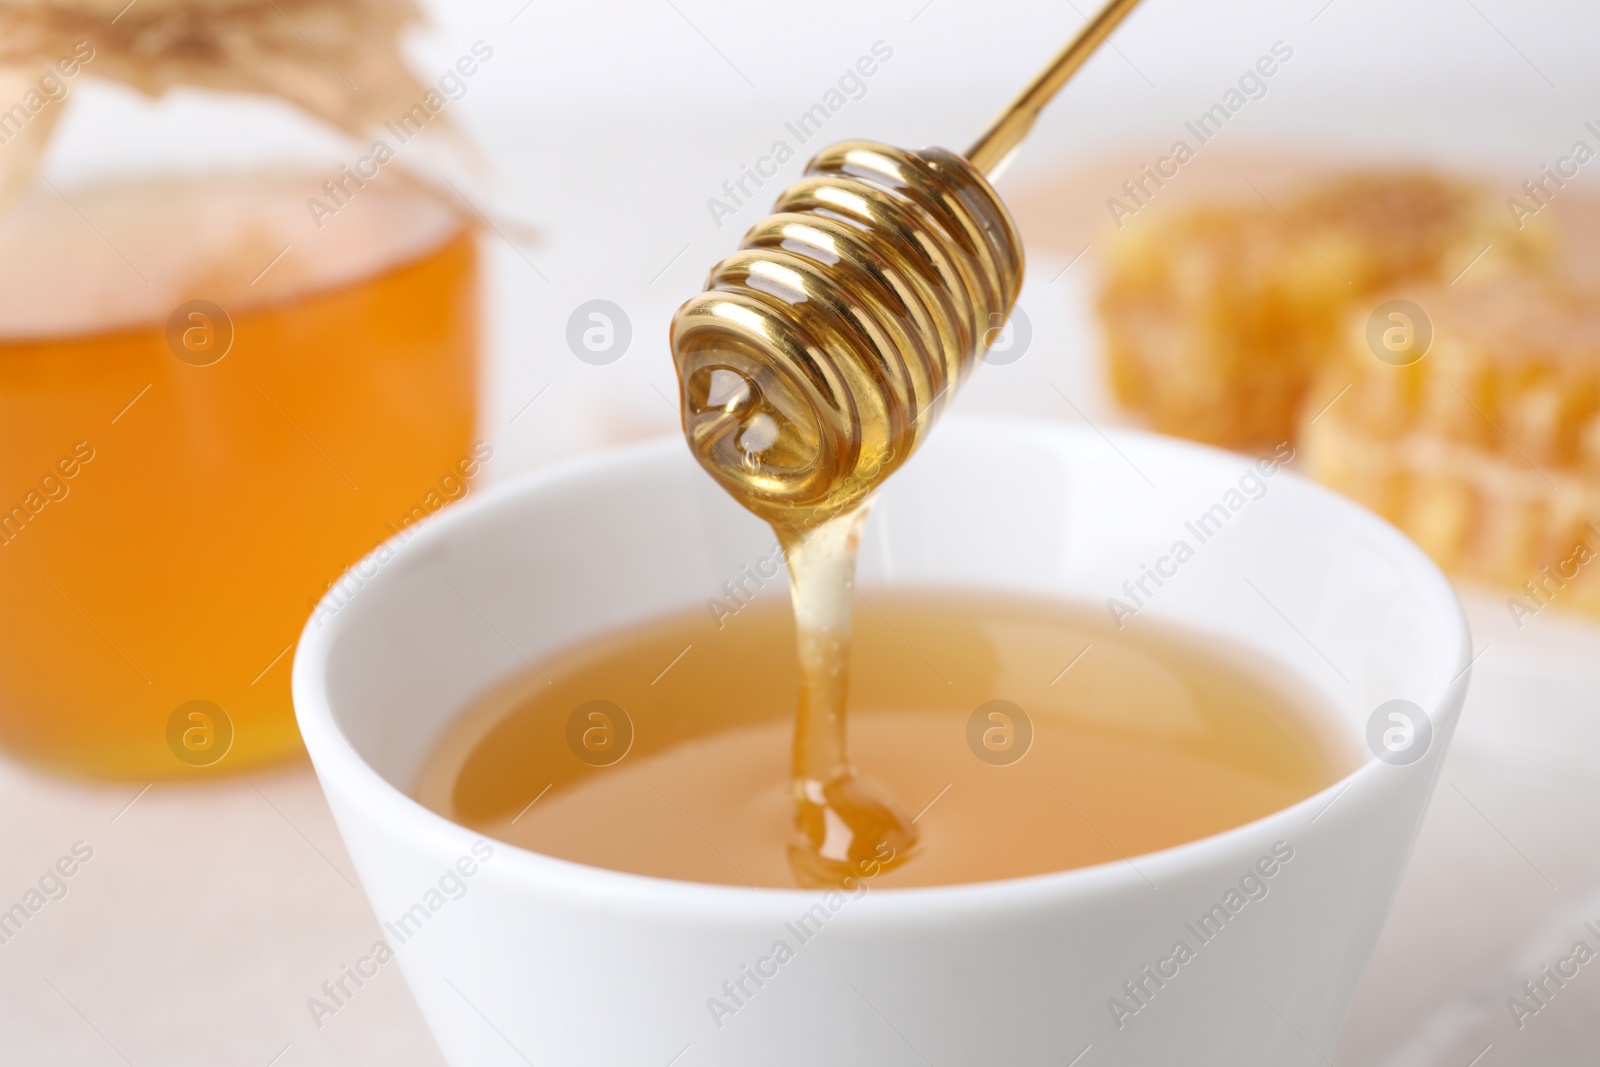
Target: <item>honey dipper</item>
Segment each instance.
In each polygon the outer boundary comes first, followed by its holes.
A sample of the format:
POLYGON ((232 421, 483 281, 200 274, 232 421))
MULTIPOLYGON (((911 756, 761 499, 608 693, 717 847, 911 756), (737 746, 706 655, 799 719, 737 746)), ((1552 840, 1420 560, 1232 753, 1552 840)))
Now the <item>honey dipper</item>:
POLYGON ((1045 106, 1140 0, 1111 0, 999 115, 964 155, 935 147, 913 151, 865 141, 843 142, 821 151, 731 255, 712 268, 705 291, 686 302, 673 317, 671 345, 679 374, 684 432, 698 461, 747 508, 776 525, 809 527, 849 510, 906 460, 1011 313, 1023 279, 1023 252, 1016 227, 988 179, 1003 169, 1045 106))
POLYGON ((846 753, 846 704, 855 554, 874 489, 906 460, 1013 310, 1023 277, 1023 256, 1018 231, 988 179, 1004 168, 1043 108, 1140 0, 1111 0, 962 155, 936 148, 911 151, 860 140, 822 150, 732 254, 712 269, 706 290, 680 307, 671 326, 685 434, 697 459, 740 503, 772 525, 786 551, 797 630, 801 679, 792 764, 797 836, 788 853, 797 882, 814 887, 844 884, 906 861, 919 843, 919 829, 857 774, 846 753))

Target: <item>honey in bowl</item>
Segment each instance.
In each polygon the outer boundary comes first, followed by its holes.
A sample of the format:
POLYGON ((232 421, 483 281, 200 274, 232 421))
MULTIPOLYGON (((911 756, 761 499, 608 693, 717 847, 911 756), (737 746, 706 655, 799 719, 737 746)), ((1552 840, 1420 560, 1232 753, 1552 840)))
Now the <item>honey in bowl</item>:
MULTIPOLYGON (((995 594, 879 589, 859 602, 851 650, 851 749, 874 787, 905 801, 921 839, 909 863, 885 845, 855 863, 854 874, 882 887, 946 885, 1034 875, 1131 858, 1237 827, 1311 796, 1353 769, 1359 759, 1326 710, 1304 695, 1306 689, 1233 648, 1146 620, 1118 631, 1102 607, 995 594)), ((794 620, 784 600, 764 597, 719 620, 703 609, 656 620, 537 659, 537 667, 484 695, 449 728, 425 767, 416 796, 432 809, 477 831, 543 854, 609 869, 695 882, 772 887, 814 886, 789 861, 794 808, 788 778, 795 692, 800 680, 794 620)))
POLYGON ((455 210, 398 180, 371 182, 317 229, 305 209, 322 181, 290 175, 211 175, 39 192, 0 220, 0 594, 0 742, 33 762, 67 770, 143 778, 254 766, 299 751, 289 692, 290 648, 316 601, 339 574, 401 526, 460 492, 488 452, 474 441, 478 378, 477 265, 474 237, 455 210))

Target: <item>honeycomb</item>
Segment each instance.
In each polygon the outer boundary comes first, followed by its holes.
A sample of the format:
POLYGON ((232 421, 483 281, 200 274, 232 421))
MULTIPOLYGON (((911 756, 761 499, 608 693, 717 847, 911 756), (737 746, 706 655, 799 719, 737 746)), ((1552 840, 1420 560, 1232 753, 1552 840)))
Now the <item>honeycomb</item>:
POLYGON ((1549 603, 1600 612, 1600 368, 1600 302, 1549 277, 1523 276, 1444 284, 1409 294, 1432 325, 1432 346, 1415 362, 1399 367, 1375 356, 1366 314, 1352 313, 1336 354, 1322 370, 1314 394, 1338 398, 1324 409, 1304 411, 1300 439, 1310 472, 1319 480, 1381 514, 1405 531, 1447 569, 1510 586, 1530 613, 1549 603))
POLYGON ((1547 240, 1536 226, 1519 230, 1499 203, 1471 184, 1420 172, 1349 174, 1272 201, 1254 192, 1241 202, 1199 204, 1139 217, 1115 233, 1105 254, 1098 305, 1114 392, 1124 405, 1143 414, 1157 431, 1245 449, 1292 438, 1308 388, 1339 344, 1344 321, 1354 307, 1371 305, 1371 295, 1450 278, 1471 264, 1474 277, 1536 268, 1548 257, 1547 240))

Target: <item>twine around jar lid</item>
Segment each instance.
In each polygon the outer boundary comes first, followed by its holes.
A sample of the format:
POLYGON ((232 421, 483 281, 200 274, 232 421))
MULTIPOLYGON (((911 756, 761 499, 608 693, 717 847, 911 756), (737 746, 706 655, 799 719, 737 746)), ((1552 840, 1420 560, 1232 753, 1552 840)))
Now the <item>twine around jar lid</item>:
MULTIPOLYGON (((0 118, 33 90, 40 76, 52 77, 63 57, 91 55, 80 69, 93 77, 120 82, 153 97, 179 86, 277 97, 355 136, 406 110, 426 92, 400 55, 399 34, 422 17, 412 0, 0 0, 0 118)), ((43 107, 0 152, 0 206, 29 183, 63 107, 43 107)))
POLYGON ((399 32, 422 19, 414 0, 131 0, 0 0, 0 63, 18 67, 44 66, 84 40, 95 50, 90 69, 95 76, 119 81, 154 96, 178 85, 277 96, 346 131, 355 134, 405 108, 425 91, 399 55, 399 32))

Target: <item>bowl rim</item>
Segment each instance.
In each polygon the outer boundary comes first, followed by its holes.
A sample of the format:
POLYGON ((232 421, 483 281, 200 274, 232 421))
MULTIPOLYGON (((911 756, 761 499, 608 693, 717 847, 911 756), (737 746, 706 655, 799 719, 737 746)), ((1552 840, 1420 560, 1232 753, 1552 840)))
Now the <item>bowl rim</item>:
MULTIPOLYGON (((721 925, 736 917, 766 920, 788 918, 828 891, 691 882, 596 867, 539 853, 471 831, 424 806, 373 768, 344 733, 323 688, 332 647, 356 614, 338 609, 315 627, 321 604, 304 626, 293 660, 292 689, 297 720, 320 783, 338 813, 342 800, 393 835, 434 849, 443 863, 467 853, 474 841, 492 840, 496 869, 520 883, 538 886, 544 893, 603 908, 626 904, 632 913, 656 913, 721 925)), ((1454 675, 1425 710, 1434 728, 1434 744, 1422 760, 1400 768, 1372 757, 1313 795, 1243 825, 1155 851, 1084 867, 995 881, 871 890, 851 911, 911 919, 1098 896, 1150 881, 1150 872, 1171 878, 1210 864, 1206 856, 1247 841, 1290 840, 1288 830, 1308 826, 1303 817, 1315 811, 1314 821, 1348 791, 1355 794, 1341 809, 1348 812, 1363 794, 1382 806, 1411 774, 1437 774, 1469 686, 1473 662, 1471 638, 1464 612, 1452 586, 1433 561, 1398 529, 1374 513, 1295 472, 1280 469, 1310 498, 1368 529, 1415 578, 1444 623, 1454 626, 1457 650, 1454 675)), ((685 441, 675 435, 563 460, 513 476, 443 510, 403 535, 392 536, 352 567, 351 571, 385 549, 395 554, 420 552, 450 539, 457 530, 486 521, 502 504, 579 484, 600 485, 634 467, 683 462, 688 456, 685 441)), ((945 433, 1040 433, 1062 441, 1091 441, 1192 453, 1197 459, 1240 458, 1240 453, 1140 430, 1088 428, 1036 419, 957 416, 947 419, 945 433)), ((382 568, 364 584, 384 582, 382 568)))

